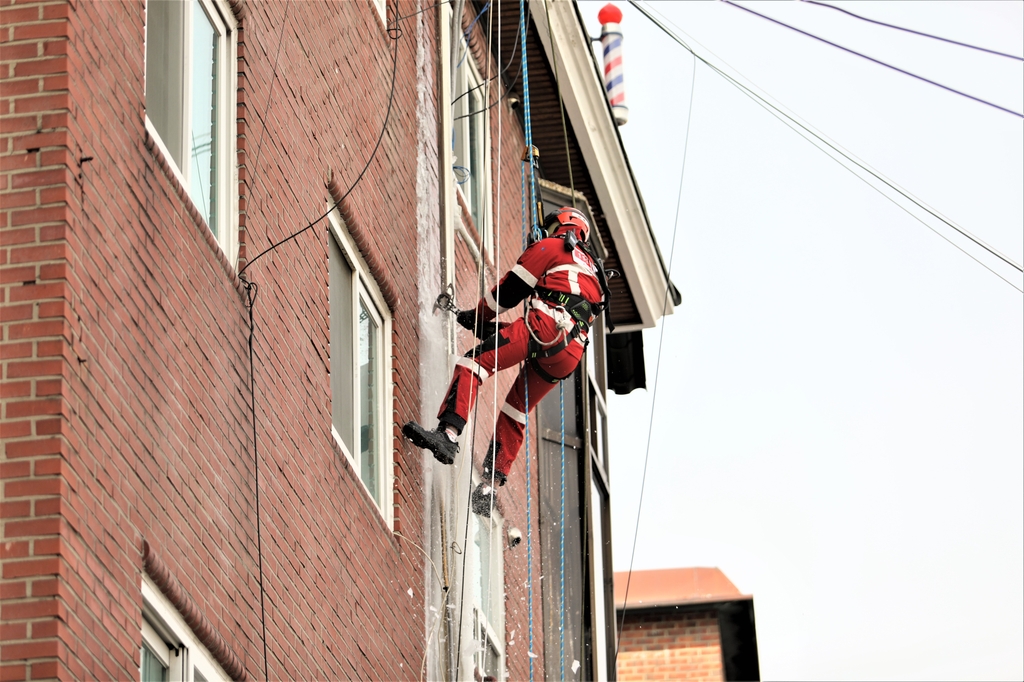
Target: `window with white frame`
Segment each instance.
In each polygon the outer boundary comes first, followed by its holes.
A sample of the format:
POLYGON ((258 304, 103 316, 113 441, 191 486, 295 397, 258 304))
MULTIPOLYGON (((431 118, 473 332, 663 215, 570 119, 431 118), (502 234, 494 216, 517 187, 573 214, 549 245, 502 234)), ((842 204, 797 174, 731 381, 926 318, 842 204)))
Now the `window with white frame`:
POLYGON ((472 540, 470 547, 471 555, 469 565, 472 604, 473 650, 471 675, 474 680, 502 680, 504 676, 504 594, 502 520, 496 509, 490 519, 470 513, 472 540))
POLYGON ((385 24, 387 23, 386 10, 386 0, 371 0, 378 13, 381 19, 385 24))
POLYGON ((453 167, 458 188, 462 195, 486 250, 491 251, 493 243, 490 216, 489 131, 489 113, 487 109, 488 85, 483 82, 468 51, 457 70, 454 85, 455 104, 453 112, 453 145, 455 158, 453 167))
POLYGON ((237 255, 236 203, 237 195, 234 124, 236 117, 236 21, 225 0, 148 0, 146 7, 146 59, 145 80, 146 125, 197 209, 232 262, 237 255))
POLYGON ((199 641, 182 616, 149 578, 144 575, 142 585, 143 605, 139 678, 143 682, 211 682, 230 679, 207 648, 199 641))
POLYGON ((335 211, 330 215, 329 262, 330 348, 330 379, 332 403, 332 428, 335 438, 385 519, 391 523, 391 487, 388 482, 391 460, 389 417, 391 395, 389 346, 391 334, 390 314, 377 285, 355 246, 340 215, 335 211))

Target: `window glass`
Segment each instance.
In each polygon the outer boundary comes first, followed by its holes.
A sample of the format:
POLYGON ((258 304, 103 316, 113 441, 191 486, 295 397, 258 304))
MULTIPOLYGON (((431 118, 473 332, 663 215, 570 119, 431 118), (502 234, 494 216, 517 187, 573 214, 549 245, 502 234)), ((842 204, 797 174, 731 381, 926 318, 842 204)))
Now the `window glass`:
POLYGON ((390 360, 387 345, 390 339, 390 319, 377 285, 347 232, 345 224, 337 212, 332 212, 329 245, 329 300, 331 415, 333 431, 352 467, 388 523, 392 520, 389 510, 391 492, 385 482, 391 461, 390 457, 387 404, 391 397, 389 380, 390 360))
POLYGON ((492 241, 488 219, 489 183, 487 161, 488 118, 485 87, 481 87, 481 80, 468 57, 460 65, 455 82, 453 142, 455 179, 473 223, 484 242, 484 247, 490 250, 492 241))
POLYGON ((231 159, 235 146, 234 131, 236 92, 232 85, 235 72, 235 62, 229 58, 235 46, 233 16, 225 0, 146 0, 146 77, 145 88, 146 126, 180 183, 221 247, 232 261, 237 255, 237 233, 229 229, 235 219, 237 194, 231 187, 237 171, 231 159))
POLYGON ((474 679, 487 681, 491 680, 495 681, 502 679, 501 662, 501 655, 488 630, 480 618, 478 613, 474 612, 474 630, 476 646, 474 679))
POLYGON ((491 540, 491 521, 473 515, 475 530, 474 541, 479 559, 479 579, 476 586, 477 600, 488 622, 497 621, 491 593, 492 567, 492 555, 496 552, 500 557, 501 549, 495 549, 491 540))
POLYGON ((217 54, 218 38, 215 28, 199 0, 193 0, 193 12, 191 104, 190 156, 189 193, 215 236, 218 230, 214 220, 216 213, 214 206, 216 149, 217 54))
POLYGON ((168 667, 164 665, 159 657, 150 649, 148 645, 144 644, 141 648, 141 657, 140 678, 141 682, 166 682, 167 679, 168 667))
POLYGON ((181 98, 184 86, 180 55, 184 18, 180 3, 163 0, 152 0, 147 4, 146 19, 146 113, 178 167, 182 166, 183 154, 182 134, 183 128, 181 98))
POLYGON ((502 648, 500 644, 503 640, 503 596, 504 590, 502 545, 500 532, 502 525, 495 512, 493 518, 487 519, 471 514, 472 531, 473 569, 470 579, 474 606, 473 633, 475 642, 473 661, 475 668, 473 674, 475 679, 502 679, 502 648))
POLYGON ((353 272, 345 258, 338 243, 332 233, 329 243, 330 360, 332 403, 332 423, 350 455, 355 453, 354 434, 353 374, 352 329, 353 272))
POLYGON ((143 575, 141 589, 143 600, 141 630, 142 641, 139 679, 143 682, 206 682, 230 679, 181 614, 149 577, 143 575))
POLYGON ((483 202, 484 182, 486 171, 484 160, 484 150, 485 134, 482 126, 486 120, 486 115, 483 111, 484 105, 481 93, 483 89, 474 89, 467 98, 470 116, 468 129, 469 139, 469 153, 468 164, 470 172, 470 181, 464 186, 469 188, 467 199, 474 222, 478 230, 482 232, 485 228, 482 206, 483 202))
POLYGON ((605 586, 606 574, 602 516, 602 512, 606 502, 598 485, 591 479, 591 520, 593 549, 592 553, 594 576, 595 611, 593 615, 594 649, 594 679, 600 682, 608 679, 607 660, 607 616, 605 586))
POLYGON ((377 367, 379 355, 379 328, 363 300, 360 298, 359 329, 359 342, 360 442, 361 477, 377 503, 381 503, 378 487, 377 446, 378 417, 377 413, 379 376, 377 367))

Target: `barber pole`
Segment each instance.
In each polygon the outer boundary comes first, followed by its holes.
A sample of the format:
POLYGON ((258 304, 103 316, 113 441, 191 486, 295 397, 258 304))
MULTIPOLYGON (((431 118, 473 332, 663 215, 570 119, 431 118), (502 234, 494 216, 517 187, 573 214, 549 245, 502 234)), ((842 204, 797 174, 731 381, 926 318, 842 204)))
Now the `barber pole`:
POLYGON ((617 125, 624 125, 628 119, 628 108, 625 104, 625 96, 622 63, 622 35, 619 25, 623 16, 621 10, 614 5, 609 3, 598 12, 598 19, 602 25, 601 40, 603 48, 604 70, 604 81, 607 95, 617 125))

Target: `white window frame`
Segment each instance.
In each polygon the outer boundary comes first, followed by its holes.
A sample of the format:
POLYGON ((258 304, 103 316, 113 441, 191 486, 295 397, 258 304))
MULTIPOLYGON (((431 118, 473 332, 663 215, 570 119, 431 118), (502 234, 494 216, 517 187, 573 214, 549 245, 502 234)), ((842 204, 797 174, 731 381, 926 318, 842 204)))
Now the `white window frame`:
MULTIPOLYGON (((151 650, 168 669, 167 682, 198 682, 203 679, 212 682, 231 679, 207 648, 202 644, 177 610, 148 576, 143 574, 141 588, 143 599, 141 639, 139 644, 151 650)), ((141 675, 141 659, 140 655, 140 679, 141 675)))
POLYGON ((387 27, 387 13, 386 0, 371 0, 380 17, 383 24, 387 27))
MULTIPOLYGON (((504 582, 504 521, 496 508, 492 510, 490 519, 475 514, 471 514, 474 531, 478 524, 490 523, 491 553, 489 564, 491 570, 490 587, 490 598, 497 611, 494 623, 488 620, 475 588, 470 596, 472 618, 468 619, 469 637, 472 641, 472 656, 463 657, 469 670, 463 670, 461 679, 480 679, 476 675, 483 656, 481 633, 486 633, 488 639, 495 647, 498 657, 496 675, 499 682, 506 677, 504 582)), ((483 571, 482 558, 475 542, 469 542, 471 555, 468 565, 471 572, 469 579, 473 585, 478 585, 483 571)), ((474 474, 473 485, 477 485, 481 480, 474 474)))
MULTIPOLYGON (((352 273, 353 278, 351 308, 351 334, 353 391, 352 408, 352 425, 358 433, 360 401, 360 383, 354 379, 359 376, 358 340, 358 319, 360 301, 364 302, 379 330, 380 344, 376 370, 380 379, 377 403, 377 431, 375 441, 378 445, 377 460, 377 491, 372 491, 362 479, 361 453, 358 447, 349 448, 333 421, 333 407, 331 413, 331 430, 333 438, 344 454, 354 473, 389 528, 393 528, 393 458, 391 418, 393 399, 393 387, 391 379, 391 339, 392 321, 390 311, 376 282, 346 228, 337 208, 329 214, 330 229, 352 273)), ((328 318, 330 318, 330 297, 328 296, 328 318)), ((334 359, 333 353, 330 362, 333 367, 334 359)), ((353 433, 353 444, 357 435, 353 433)))
POLYGON ((491 212, 490 137, 489 111, 487 107, 488 86, 478 87, 484 82, 468 47, 464 46, 465 52, 463 63, 457 70, 455 77, 453 121, 454 149, 453 172, 455 176, 455 184, 471 216, 474 202, 478 202, 478 216, 474 216, 475 227, 483 243, 484 251, 493 253, 494 243, 491 212), (471 127, 477 127, 476 151, 479 156, 481 168, 471 169, 468 178, 460 168, 467 168, 471 155, 471 127), (474 112, 481 112, 465 118, 458 118, 474 112))
MULTIPOLYGON (((207 224, 230 263, 235 263, 238 255, 238 180, 236 132, 237 110, 237 21, 226 0, 197 0, 210 19, 219 40, 216 78, 219 85, 217 94, 216 151, 215 183, 217 188, 215 220, 216 230, 207 224)), ((192 131, 191 76, 192 72, 191 45, 195 6, 191 0, 147 0, 147 11, 151 3, 173 1, 181 6, 183 27, 180 44, 176 45, 174 60, 182 69, 182 124, 184 131, 192 131)), ((147 113, 145 117, 145 126, 180 184, 195 205, 197 201, 189 190, 192 171, 187 163, 181 169, 147 113)), ((189 158, 188 145, 183 143, 185 148, 181 157, 184 161, 189 158)), ((149 72, 144 68, 144 78, 149 72)))

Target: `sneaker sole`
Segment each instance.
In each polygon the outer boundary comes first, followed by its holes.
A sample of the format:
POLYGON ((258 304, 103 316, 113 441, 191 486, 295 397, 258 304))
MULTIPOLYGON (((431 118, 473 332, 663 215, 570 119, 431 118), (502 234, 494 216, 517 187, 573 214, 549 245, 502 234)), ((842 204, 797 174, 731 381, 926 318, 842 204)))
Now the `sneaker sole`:
POLYGON ((431 451, 436 460, 444 464, 449 465, 454 462, 454 457, 448 457, 433 450, 430 446, 431 445, 420 432, 412 428, 410 424, 403 425, 402 431, 406 438, 417 447, 431 451))

